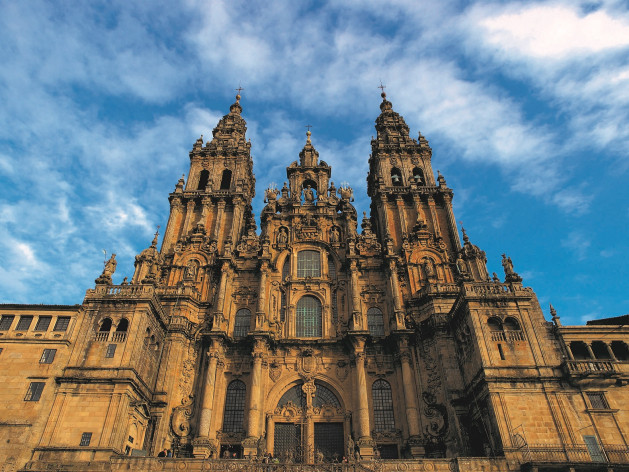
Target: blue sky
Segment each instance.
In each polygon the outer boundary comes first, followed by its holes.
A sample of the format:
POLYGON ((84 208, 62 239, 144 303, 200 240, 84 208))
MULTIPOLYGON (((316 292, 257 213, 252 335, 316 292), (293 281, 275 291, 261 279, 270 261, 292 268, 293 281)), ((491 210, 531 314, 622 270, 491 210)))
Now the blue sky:
POLYGON ((296 158, 305 141, 305 124, 313 125, 312 140, 322 159, 332 166, 334 182, 349 181, 354 188, 358 213, 368 209, 365 185, 370 144, 381 98, 377 87, 382 80, 395 110, 404 116, 414 138, 421 129, 433 148, 433 169, 442 171, 454 193, 455 217, 464 224, 472 241, 487 252, 489 270, 502 274, 500 255, 506 251, 526 284, 535 290, 546 315, 551 302, 566 325, 629 312, 629 185, 629 11, 626 2, 511 2, 465 1, 205 2, 191 0, 179 2, 20 2, 0 0, 0 302, 77 304, 102 270, 104 248, 119 255, 115 283, 132 274, 134 256, 150 244, 156 225, 166 226, 169 210, 167 197, 189 165, 188 152, 201 133, 208 137, 221 115, 226 114, 240 83, 257 179, 255 214, 259 216, 265 187, 285 181, 285 167, 296 158))

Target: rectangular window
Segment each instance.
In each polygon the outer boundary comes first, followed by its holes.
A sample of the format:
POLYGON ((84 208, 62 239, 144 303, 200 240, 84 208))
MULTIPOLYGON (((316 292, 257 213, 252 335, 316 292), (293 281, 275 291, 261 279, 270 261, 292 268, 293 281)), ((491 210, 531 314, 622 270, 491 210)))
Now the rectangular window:
POLYGON ((31 382, 28 388, 26 395, 24 399, 26 401, 39 401, 45 384, 45 382, 31 382))
POLYGON ((89 446, 91 441, 92 433, 90 432, 83 432, 81 438, 79 446, 89 446))
POLYGON ((21 316, 15 329, 18 331, 24 331, 28 330, 31 324, 33 319, 33 315, 24 315, 22 316, 21 316))
POLYGON ((70 321, 70 317, 63 316, 59 316, 56 321, 53 331, 66 331, 68 327, 70 321))
POLYGON ((128 436, 128 441, 131 443, 135 442, 134 441, 134 437, 130 436, 128 436))
POLYGON ((584 441, 588 450, 592 462, 606 462, 605 457, 601 449, 595 436, 591 436, 583 436, 584 441))
POLYGON ((34 330, 37 331, 47 331, 51 323, 52 317, 50 316, 39 316, 37 323, 34 330))
POLYGON ((9 330, 15 317, 14 315, 2 315, 2 317, 0 321, 0 330, 3 331, 9 330))
POLYGON ((51 364, 54 360, 56 353, 56 349, 44 349, 42 355, 40 359, 40 363, 45 364, 51 364))
POLYGON ((107 348, 105 356, 107 358, 112 358, 114 357, 117 345, 115 344, 109 344, 107 347, 107 348))
POLYGON ((592 409, 609 409, 609 406, 604 395, 604 393, 600 392, 586 392, 592 409))
POLYGON ((298 252, 297 276, 301 278, 308 277, 321 277, 320 258, 320 253, 317 251, 307 250, 298 252))

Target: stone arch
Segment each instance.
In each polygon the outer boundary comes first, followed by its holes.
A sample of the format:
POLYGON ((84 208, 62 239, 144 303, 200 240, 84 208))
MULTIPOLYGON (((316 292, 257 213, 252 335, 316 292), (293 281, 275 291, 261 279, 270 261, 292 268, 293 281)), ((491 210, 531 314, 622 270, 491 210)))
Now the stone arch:
MULTIPOLYGON (((296 385, 305 382, 304 378, 297 374, 293 373, 284 377, 284 382, 277 382, 268 393, 267 410, 274 411, 283 395, 296 385)), ((345 398, 343 386, 335 379, 324 374, 317 374, 314 378, 315 382, 320 383, 333 392, 339 402, 341 409, 346 410, 351 403, 345 398)))
POLYGON ((101 332, 109 332, 111 331, 113 326, 113 322, 111 318, 108 316, 99 321, 98 326, 98 331, 101 332))

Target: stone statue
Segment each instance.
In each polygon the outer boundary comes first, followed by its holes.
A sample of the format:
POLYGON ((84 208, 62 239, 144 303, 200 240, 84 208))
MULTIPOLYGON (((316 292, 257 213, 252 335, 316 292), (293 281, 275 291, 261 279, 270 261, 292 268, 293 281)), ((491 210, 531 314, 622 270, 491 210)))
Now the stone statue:
POLYGON ((340 232, 338 228, 339 227, 333 226, 330 230, 330 242, 334 242, 332 243, 339 242, 340 240, 340 232))
POLYGON ((286 228, 282 227, 279 230, 277 237, 277 243, 280 244, 286 244, 288 240, 288 236, 286 228))
POLYGON ((263 458, 266 454, 266 442, 265 433, 263 433, 261 437, 258 439, 257 446, 257 456, 259 459, 263 458))
POLYGON ((104 270, 103 271, 102 276, 109 277, 111 277, 115 271, 116 270, 117 262, 115 258, 117 254, 112 254, 109 260, 105 262, 104 270))
POLYGON ((310 185, 306 185, 308 186, 304 189, 304 198, 305 202, 310 203, 312 203, 314 200, 314 194, 312 189, 310 185))
POLYGON ((338 192, 342 200, 347 201, 353 201, 353 192, 352 188, 347 185, 343 186, 338 189, 338 192))
POLYGON ((427 277, 433 277, 435 274, 435 270, 433 261, 429 258, 425 258, 423 263, 424 269, 425 272, 427 277))
POLYGON ((515 274, 513 264, 510 258, 505 255, 507 254, 502 254, 502 265, 506 276, 512 275, 515 274))
POLYGON ((460 254, 459 254, 456 261, 456 266, 459 273, 459 274, 463 274, 467 273, 467 267, 464 260, 462 258, 460 254))
POLYGON ((337 190, 334 184, 334 182, 331 182, 329 189, 329 196, 331 197, 335 197, 336 195, 337 190))
POLYGON ((267 203, 275 202, 280 192, 277 189, 273 188, 268 188, 265 192, 265 197, 264 202, 267 203))
POLYGON ((352 438, 351 434, 348 434, 347 439, 347 451, 346 456, 349 460, 350 459, 354 457, 355 444, 352 438))
POLYGON ((194 279, 196 276, 196 265, 194 261, 189 261, 185 269, 184 277, 190 279, 194 279))

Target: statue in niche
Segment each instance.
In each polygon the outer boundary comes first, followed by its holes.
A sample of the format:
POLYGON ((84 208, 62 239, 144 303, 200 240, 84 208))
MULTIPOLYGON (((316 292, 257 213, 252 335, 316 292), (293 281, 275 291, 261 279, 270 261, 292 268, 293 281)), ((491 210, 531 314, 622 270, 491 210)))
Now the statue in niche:
POLYGON ((184 273, 184 278, 189 279, 194 279, 196 276, 197 270, 195 261, 191 260, 186 266, 184 273))
POLYGON ((330 229, 330 242, 335 243, 340 241, 340 232, 338 227, 334 226, 330 229))
POLYGON ((282 227, 281 227, 278 232, 277 239, 277 243, 280 244, 286 244, 288 241, 288 236, 286 228, 282 227))
POLYGON ((308 186, 304 189, 304 201, 307 203, 312 203, 314 200, 314 193, 310 185, 306 185, 308 186))
POLYGON ((460 254, 459 254, 456 261, 456 265, 458 272, 462 275, 467 273, 467 267, 464 260, 462 258, 460 254))
POLYGON ((422 264, 427 277, 434 277, 435 275, 435 270, 434 263, 431 258, 424 258, 423 264, 422 264))

